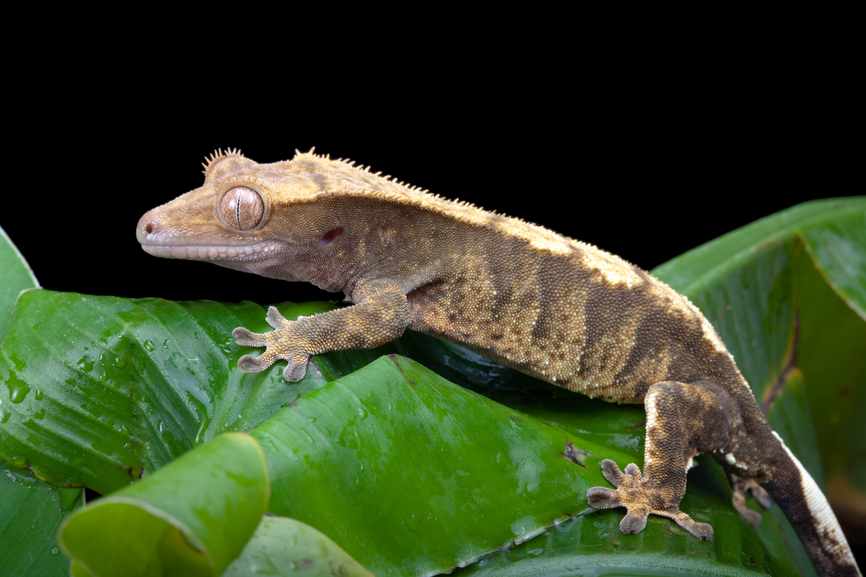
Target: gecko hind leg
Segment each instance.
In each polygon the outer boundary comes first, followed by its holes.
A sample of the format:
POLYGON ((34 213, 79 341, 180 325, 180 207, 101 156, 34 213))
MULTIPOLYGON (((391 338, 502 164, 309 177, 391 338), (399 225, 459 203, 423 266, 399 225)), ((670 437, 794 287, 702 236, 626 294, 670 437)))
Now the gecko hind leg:
POLYGON ((623 533, 636 534, 643 530, 650 514, 668 517, 698 539, 709 540, 714 532, 709 524, 697 522, 679 509, 686 487, 686 474, 695 455, 725 447, 730 440, 730 424, 736 421, 736 408, 727 395, 711 382, 703 381, 691 384, 670 381, 658 383, 649 388, 644 400, 647 418, 647 429, 643 475, 635 463, 628 464, 623 473, 613 461, 606 459, 601 463, 603 476, 617 489, 594 487, 586 491, 590 506, 599 509, 626 507, 627 513, 619 526, 623 533))

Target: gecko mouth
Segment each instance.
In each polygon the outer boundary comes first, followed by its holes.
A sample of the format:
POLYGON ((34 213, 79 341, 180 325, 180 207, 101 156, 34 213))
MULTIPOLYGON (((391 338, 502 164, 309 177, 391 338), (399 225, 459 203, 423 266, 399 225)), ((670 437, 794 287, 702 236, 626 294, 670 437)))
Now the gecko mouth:
POLYGON ((217 261, 224 260, 245 261, 258 260, 268 256, 278 249, 278 244, 270 241, 254 244, 256 245, 220 246, 204 245, 200 246, 194 245, 182 245, 178 246, 147 244, 142 244, 142 249, 154 256, 165 258, 217 261))

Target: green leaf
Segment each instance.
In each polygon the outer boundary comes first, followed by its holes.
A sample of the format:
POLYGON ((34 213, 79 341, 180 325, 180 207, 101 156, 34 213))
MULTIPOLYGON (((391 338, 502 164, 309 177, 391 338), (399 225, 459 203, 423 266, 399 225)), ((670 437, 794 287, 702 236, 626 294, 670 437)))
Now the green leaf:
MULTIPOLYGON (((699 542, 663 518, 650 518, 647 528, 638 536, 624 536, 617 530, 622 513, 586 509, 585 489, 604 483, 598 462, 605 457, 626 464, 631 457, 505 407, 450 383, 412 360, 387 356, 302 398, 252 432, 265 450, 274 482, 270 512, 314 524, 372 572, 423 575, 449 570, 531 539, 515 551, 516 557, 541 549, 546 557, 578 554, 587 566, 618 564, 618 550, 664 552, 671 568, 700 568, 701 572, 739 574, 730 568, 767 569, 796 566, 794 560, 773 558, 762 546, 754 529, 743 524, 730 506, 730 494, 723 472, 708 459, 692 474, 695 482, 682 506, 696 518, 718 528, 713 543, 699 542), (586 470, 562 457, 568 443, 589 454, 582 459, 586 470), (675 559, 686 552, 688 564, 675 559)), ((616 417, 606 422, 628 446, 634 433, 619 433, 618 406, 602 402, 595 408, 616 417)), ((546 411, 563 401, 551 399, 546 411)), ((634 420, 623 427, 634 429, 634 420)))
POLYGON ((67 514, 81 505, 83 492, 81 488, 59 488, 38 480, 31 472, 0 462, 0 566, 4 575, 14 575, 20 577, 40 577, 66 574, 69 561, 61 554, 55 539, 58 525, 67 514))
POLYGON ((851 247, 843 245, 843 251, 827 250, 839 246, 833 242, 816 242, 811 230, 803 235, 811 259, 802 258, 798 268, 797 299, 799 304, 801 335, 797 364, 805 381, 813 423, 826 481, 826 493, 844 528, 866 535, 866 439, 862 429, 863 415, 866 408, 866 357, 866 324, 861 303, 866 290, 854 290, 835 281, 835 262, 843 263, 851 274, 850 278, 866 279, 866 266, 863 262, 866 244, 862 237, 866 224, 866 216, 858 222, 850 223, 839 237, 844 239, 859 238, 859 261, 851 247), (816 245, 822 246, 820 253, 816 245))
POLYGON ((555 519, 576 514, 586 507, 576 498, 590 486, 604 482, 598 464, 602 455, 620 459, 624 457, 497 404, 449 382, 412 361, 399 357, 385 357, 303 398, 253 431, 266 453, 273 480, 272 513, 314 524, 376 575, 394 572, 417 575, 443 571, 513 542, 520 542, 538 533, 555 519), (592 455, 586 458, 588 473, 563 456, 569 442, 592 455))
POLYGON ((240 556, 229 565, 222 575, 237 577, 261 575, 291 576, 298 577, 330 575, 344 577, 372 577, 371 573, 365 569, 328 538, 313 527, 292 519, 270 516, 265 516, 240 556))
POLYGON ((540 576, 565 574, 569 571, 582 575, 669 575, 685 571, 702 574, 738 575, 764 573, 775 575, 815 575, 814 570, 803 570, 791 552, 782 528, 772 516, 757 528, 744 524, 730 504, 730 489, 725 474, 712 458, 698 457, 698 466, 689 472, 689 487, 681 506, 695 518, 711 524, 715 530, 713 539, 709 542, 698 541, 665 519, 651 516, 645 529, 637 535, 623 535, 618 528, 623 513, 616 510, 596 512, 586 516, 580 516, 554 527, 543 534, 516 547, 499 552, 455 573, 461 576, 480 574, 540 576))
POLYGON ((0 283, 0 342, 2 342, 12 316, 13 306, 19 294, 23 290, 39 286, 38 282, 28 264, 2 228, 0 226, 0 271, 3 271, 3 279, 0 283))
POLYGON ((234 433, 221 436, 186 454, 147 478, 146 482, 134 484, 77 511, 61 524, 58 538, 64 553, 74 560, 77 572, 85 571, 99 576, 218 575, 239 555, 259 523, 267 505, 270 488, 266 465, 259 445, 247 435, 234 433))
MULTIPOLYGON (((15 321, 0 352, 0 392, 9 394, 0 400, 4 421, 0 431, 0 457, 19 467, 29 466, 40 478, 61 486, 88 486, 103 494, 116 490, 220 433, 233 430, 249 430, 302 395, 326 383, 322 377, 313 375, 298 385, 286 386, 278 368, 249 376, 235 366, 242 353, 231 337, 232 328, 244 325, 263 330, 265 309, 252 303, 226 304, 205 301, 177 303, 158 299, 126 299, 34 290, 22 294, 15 311, 15 321)), ((310 303, 283 307, 288 316, 327 310, 327 304, 310 303)))

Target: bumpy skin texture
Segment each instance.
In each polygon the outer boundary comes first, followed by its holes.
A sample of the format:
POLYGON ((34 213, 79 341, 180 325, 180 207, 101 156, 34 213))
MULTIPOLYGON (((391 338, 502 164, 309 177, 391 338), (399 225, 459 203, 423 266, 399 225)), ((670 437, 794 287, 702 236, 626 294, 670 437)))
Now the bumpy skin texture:
MULTIPOLYGON (((289 322, 271 307, 266 318, 275 331, 259 335, 238 327, 233 333, 240 345, 267 347, 259 357, 244 356, 238 364, 245 372, 260 372, 281 358, 289 361, 283 375, 291 382, 304 377, 309 356, 327 351, 375 347, 399 337, 407 327, 461 344, 523 372, 562 387, 617 403, 644 403, 648 421, 643 472, 630 463, 623 473, 613 461, 603 461, 603 474, 617 489, 598 487, 588 490, 588 503, 596 508, 627 507, 621 528, 626 534, 642 531, 648 514, 667 516, 699 539, 710 539, 713 529, 679 510, 693 456, 711 452, 732 476, 763 484, 786 511, 819 571, 825 575, 860 575, 834 515, 814 482, 767 424, 745 380, 709 322, 687 299, 644 271, 611 254, 529 223, 428 194, 340 161, 299 152, 293 160, 262 166, 234 151, 213 155, 205 167, 205 185, 143 215, 136 232, 144 250, 156 256, 207 260, 223 266, 290 281, 307 281, 332 292, 343 291, 354 306, 289 322)), ((741 510, 744 497, 739 487, 733 498, 741 510)))

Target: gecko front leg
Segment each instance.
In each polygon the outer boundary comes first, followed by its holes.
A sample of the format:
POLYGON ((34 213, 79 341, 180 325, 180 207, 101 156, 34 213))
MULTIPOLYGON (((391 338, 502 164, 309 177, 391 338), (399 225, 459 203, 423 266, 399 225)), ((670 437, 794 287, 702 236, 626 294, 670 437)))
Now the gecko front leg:
POLYGON ((616 488, 595 487, 588 490, 587 497, 590 505, 597 509, 625 506, 628 512, 619 526, 625 534, 637 534, 645 527, 647 516, 651 514, 669 517, 698 539, 709 540, 714 532, 709 524, 696 522, 678 508, 685 493, 687 472, 695 455, 727 447, 731 441, 732 423, 738 422, 739 411, 731 398, 712 382, 702 381, 694 384, 675 382, 661 382, 650 387, 644 399, 647 429, 643 475, 635 464, 628 464, 624 474, 612 460, 602 461, 602 473, 616 488))
POLYGON ((275 330, 270 332, 259 334, 242 327, 235 328, 232 333, 238 344, 246 346, 265 346, 267 350, 258 357, 243 355, 237 365, 246 373, 260 372, 282 358, 289 362, 283 374, 288 382, 297 382, 305 376, 307 363, 310 356, 334 350, 365 349, 382 345, 401 336, 409 322, 409 306, 406 297, 395 284, 388 281, 363 281, 358 283, 351 296, 355 304, 349 307, 291 321, 282 316, 275 307, 269 307, 266 320, 275 330))

